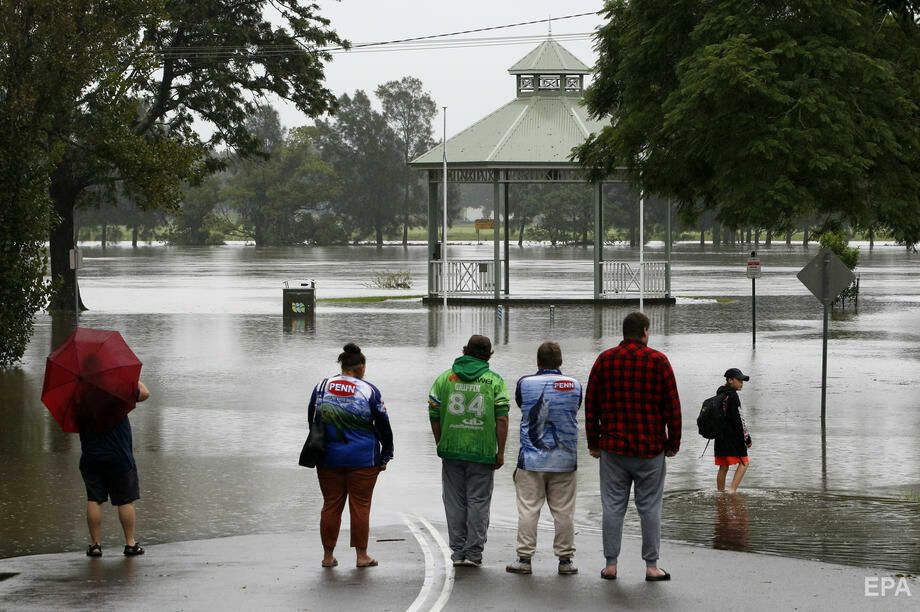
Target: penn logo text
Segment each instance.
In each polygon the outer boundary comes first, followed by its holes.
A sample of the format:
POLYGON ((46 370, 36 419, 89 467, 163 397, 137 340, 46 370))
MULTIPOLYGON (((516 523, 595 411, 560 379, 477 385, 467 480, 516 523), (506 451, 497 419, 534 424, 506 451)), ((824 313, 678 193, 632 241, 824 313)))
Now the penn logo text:
POLYGON ((328 384, 327 390, 334 395, 339 396, 351 396, 355 394, 357 388, 355 384, 346 382, 337 381, 333 381, 328 384))
POLYGON ((575 385, 574 381, 556 381, 553 386, 556 391, 566 392, 575 390, 575 385))

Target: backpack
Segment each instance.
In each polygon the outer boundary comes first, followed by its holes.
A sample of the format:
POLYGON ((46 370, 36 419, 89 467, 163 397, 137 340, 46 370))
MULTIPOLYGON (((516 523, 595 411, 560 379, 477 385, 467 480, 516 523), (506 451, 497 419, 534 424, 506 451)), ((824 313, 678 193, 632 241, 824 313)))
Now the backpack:
POLYGON ((709 440, 716 438, 726 429, 726 415, 728 399, 728 393, 721 393, 704 400, 697 421, 698 431, 701 436, 709 440))

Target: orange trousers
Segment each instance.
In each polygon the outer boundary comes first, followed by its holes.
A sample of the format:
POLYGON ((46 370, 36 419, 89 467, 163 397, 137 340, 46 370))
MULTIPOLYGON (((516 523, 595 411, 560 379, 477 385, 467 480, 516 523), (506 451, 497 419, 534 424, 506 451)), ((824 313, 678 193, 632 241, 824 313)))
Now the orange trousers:
POLYGON ((350 519, 351 547, 363 549, 367 548, 369 536, 369 523, 372 495, 380 469, 378 466, 362 468, 329 468, 317 467, 317 474, 324 501, 320 521, 320 532, 323 548, 331 549, 336 546, 341 524, 341 518, 347 498, 349 507, 350 519))

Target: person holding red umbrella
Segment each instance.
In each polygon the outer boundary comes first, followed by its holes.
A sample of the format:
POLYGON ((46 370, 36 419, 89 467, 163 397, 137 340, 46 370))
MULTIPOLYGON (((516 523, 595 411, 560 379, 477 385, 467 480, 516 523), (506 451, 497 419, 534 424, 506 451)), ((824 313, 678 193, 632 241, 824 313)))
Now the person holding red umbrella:
MULTIPOLYGON (((107 429, 98 428, 94 417, 106 403, 111 402, 110 396, 93 386, 86 386, 76 404, 81 444, 80 470, 87 492, 87 523, 91 541, 86 554, 91 557, 102 556, 101 538, 102 524, 102 504, 109 499, 117 509, 125 540, 124 555, 135 556, 144 554, 145 550, 137 544, 134 535, 136 516, 134 502, 140 498, 138 473, 133 453, 133 443, 131 426, 127 414, 112 427, 107 429)), ((136 402, 145 401, 149 396, 149 391, 143 383, 138 380, 135 395, 136 402)))
POLYGON ((48 357, 41 400, 65 432, 79 433, 81 442, 80 470, 87 492, 87 524, 90 536, 90 544, 86 553, 90 557, 102 557, 101 534, 102 504, 108 500, 116 507, 125 538, 124 556, 135 556, 145 554, 134 538, 135 516, 134 502, 140 498, 137 469, 133 453, 132 429, 127 415, 136 405, 149 397, 149 391, 139 378, 142 365, 117 331, 79 328, 48 357))

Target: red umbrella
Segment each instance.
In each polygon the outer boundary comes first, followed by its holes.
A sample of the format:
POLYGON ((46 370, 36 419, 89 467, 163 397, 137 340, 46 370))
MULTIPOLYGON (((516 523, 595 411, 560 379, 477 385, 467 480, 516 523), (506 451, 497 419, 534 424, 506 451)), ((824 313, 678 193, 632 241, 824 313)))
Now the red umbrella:
POLYGON ((61 345, 48 356, 41 399, 64 432, 91 431, 105 431, 116 424, 135 407, 138 382, 142 364, 117 331, 77 328, 61 345))

